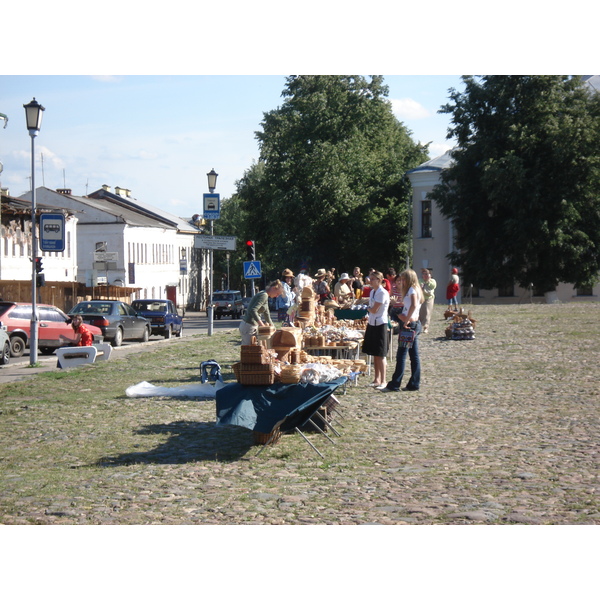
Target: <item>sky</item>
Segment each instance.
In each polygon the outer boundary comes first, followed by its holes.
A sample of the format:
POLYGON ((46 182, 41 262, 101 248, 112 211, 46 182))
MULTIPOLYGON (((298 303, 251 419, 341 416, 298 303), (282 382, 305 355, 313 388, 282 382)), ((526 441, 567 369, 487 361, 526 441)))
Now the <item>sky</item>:
POLYGON ((8 124, 0 120, 0 184, 16 197, 30 190, 31 141, 26 129, 23 105, 35 97, 45 108, 41 131, 35 140, 36 187, 69 188, 78 196, 93 192, 105 184, 129 189, 133 197, 185 218, 202 211, 202 194, 208 191, 206 175, 213 167, 219 175, 216 191, 223 199, 231 196, 244 173, 259 156, 256 136, 264 113, 280 107, 287 74, 383 74, 396 117, 408 127, 414 140, 430 144, 430 158, 438 157, 453 145, 446 137, 450 117, 437 112, 448 100, 448 88, 461 88, 460 74, 553 73, 583 74, 597 72, 595 37, 581 28, 581 0, 573 0, 568 12, 540 11, 532 4, 507 0, 501 10, 469 0, 451 4, 433 0, 426 7, 375 0, 366 5, 306 0, 301 9, 269 0, 249 4, 235 1, 217 6, 192 5, 175 0, 158 10, 151 8, 140 13, 138 4, 105 0, 101 9, 70 0, 39 4, 34 18, 26 5, 11 3, 3 9, 3 59, 0 63, 0 112, 8 116, 8 124))
MULTIPOLYGON (((213 167, 219 175, 216 191, 224 199, 236 192, 236 182, 260 155, 255 133, 260 130, 264 113, 281 106, 285 79, 284 75, 206 75, 184 76, 156 75, 87 76, 77 75, 2 75, 0 79, 0 112, 8 116, 6 127, 0 130, 0 160, 4 167, 0 177, 1 185, 16 197, 30 190, 31 156, 31 139, 26 128, 24 105, 34 98, 45 107, 41 129, 35 140, 36 187, 70 188, 76 196, 93 192, 104 184, 129 189, 133 197, 179 216, 188 217, 202 210, 202 194, 208 192, 206 175, 213 167)), ((442 154, 453 145, 446 137, 450 116, 438 114, 438 108, 448 100, 448 88, 461 88, 460 76, 384 76, 394 114, 410 130, 415 141, 430 143, 431 158, 442 154)))

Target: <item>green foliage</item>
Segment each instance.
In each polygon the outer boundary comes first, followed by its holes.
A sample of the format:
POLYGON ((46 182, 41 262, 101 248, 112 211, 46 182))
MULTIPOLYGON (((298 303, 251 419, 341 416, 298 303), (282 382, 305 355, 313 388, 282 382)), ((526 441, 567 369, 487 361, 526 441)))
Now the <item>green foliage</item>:
POLYGON ((406 171, 427 159, 426 147, 415 144, 406 129, 394 117, 387 96, 388 91, 381 77, 333 76, 295 76, 287 78, 283 106, 264 114, 261 131, 257 132, 261 153, 259 162, 251 166, 238 183, 236 198, 241 237, 257 240, 257 253, 270 277, 278 276, 282 268, 289 267, 296 272, 304 263, 313 271, 319 268, 335 266, 338 270, 347 270, 356 265, 384 267, 401 265, 406 255, 407 209, 410 189, 404 177, 406 171))
POLYGON ((454 165, 443 172, 441 182, 431 195, 444 215, 453 220, 457 251, 450 255, 452 262, 462 268, 465 280, 486 289, 517 283, 523 287, 533 284, 537 290, 550 291, 561 281, 580 287, 594 285, 600 268, 600 95, 592 93, 579 79, 565 76, 487 76, 482 78, 463 77, 466 88, 463 94, 451 89, 451 101, 439 111, 453 115, 448 137, 456 137, 458 143, 453 153, 454 165))

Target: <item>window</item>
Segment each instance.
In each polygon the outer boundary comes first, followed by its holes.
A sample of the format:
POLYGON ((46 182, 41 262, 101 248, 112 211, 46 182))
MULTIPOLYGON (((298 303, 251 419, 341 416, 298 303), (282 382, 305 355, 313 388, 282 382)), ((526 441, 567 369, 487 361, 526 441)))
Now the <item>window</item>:
POLYGON ((576 296, 592 296, 593 294, 593 288, 591 287, 585 287, 581 288, 577 288, 576 291, 576 296))
POLYGON ((431 200, 425 200, 421 202, 421 238, 432 238, 432 204, 431 200))

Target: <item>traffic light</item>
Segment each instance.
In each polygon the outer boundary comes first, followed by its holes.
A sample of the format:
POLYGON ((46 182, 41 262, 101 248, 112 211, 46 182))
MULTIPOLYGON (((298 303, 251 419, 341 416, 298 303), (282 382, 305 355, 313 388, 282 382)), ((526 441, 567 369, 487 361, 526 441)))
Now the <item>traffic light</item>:
POLYGON ((256 257, 255 250, 255 243, 253 240, 250 240, 246 241, 246 250, 247 260, 252 261, 254 261, 256 257))
POLYGON ((34 257, 35 264, 36 278, 36 287, 40 287, 45 285, 45 275, 42 273, 43 269, 42 261, 42 257, 34 257))

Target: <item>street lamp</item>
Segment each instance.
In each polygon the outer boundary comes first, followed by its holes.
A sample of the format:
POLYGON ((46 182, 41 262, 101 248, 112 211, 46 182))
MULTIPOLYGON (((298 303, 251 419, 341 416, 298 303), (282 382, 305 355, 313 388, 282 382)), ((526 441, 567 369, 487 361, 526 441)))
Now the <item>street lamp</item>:
MULTIPOLYGON (((209 297, 207 310, 208 324, 208 329, 207 334, 212 337, 213 331, 213 306, 212 302, 213 292, 213 249, 209 248, 209 297)), ((216 187, 216 185, 218 176, 213 167, 207 175, 209 192, 213 193, 216 187)), ((214 220, 210 219, 210 236, 213 237, 213 226, 214 220)))
POLYGON ((209 193, 213 193, 216 186, 218 175, 213 168, 209 173, 207 173, 208 181, 209 193))
POLYGON ((31 204, 32 239, 31 250, 32 274, 32 309, 30 325, 30 366, 37 364, 38 337, 38 324, 36 300, 37 294, 36 260, 37 256, 36 208, 35 171, 35 149, 34 141, 41 128, 42 116, 45 108, 34 99, 24 107, 26 112, 26 123, 31 139, 31 189, 32 193, 31 204))

